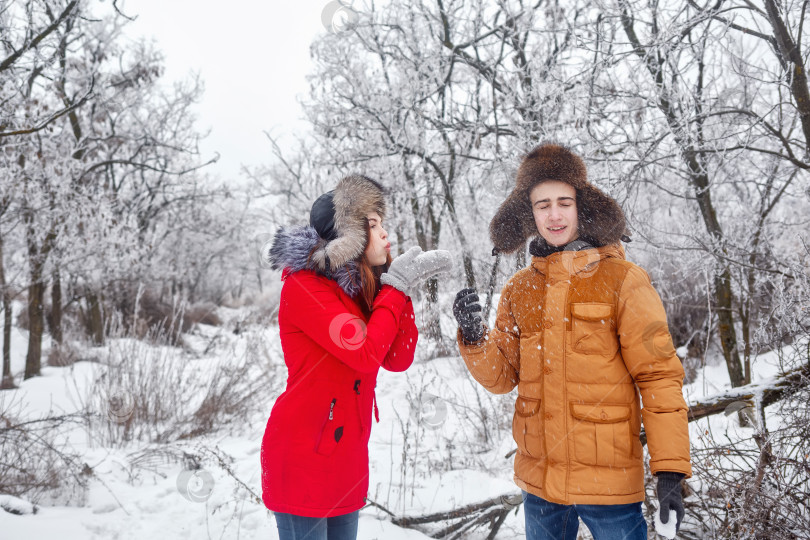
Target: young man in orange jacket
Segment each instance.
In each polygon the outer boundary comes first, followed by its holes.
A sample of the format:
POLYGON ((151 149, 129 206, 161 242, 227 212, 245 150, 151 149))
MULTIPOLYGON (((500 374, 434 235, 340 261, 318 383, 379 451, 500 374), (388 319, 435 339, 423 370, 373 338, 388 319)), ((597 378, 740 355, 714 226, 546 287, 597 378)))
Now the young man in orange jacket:
POLYGON ((458 346, 469 371, 482 386, 494 393, 506 393, 518 387, 512 431, 518 448, 515 460, 515 482, 523 490, 527 539, 576 539, 579 516, 597 539, 647 539, 647 526, 640 508, 645 496, 642 446, 639 437, 643 418, 652 472, 656 475, 661 521, 667 523, 673 509, 679 526, 684 513, 679 481, 691 474, 686 402, 682 395, 683 369, 672 344, 663 306, 645 271, 625 259, 621 240, 625 231, 625 219, 619 204, 587 181, 586 167, 578 156, 560 145, 546 144, 534 148, 524 159, 517 173, 516 186, 490 223, 490 234, 496 249, 509 254, 531 239, 532 264, 513 275, 503 289, 493 329, 482 324, 480 303, 473 288, 459 291, 453 309, 459 323, 458 346))

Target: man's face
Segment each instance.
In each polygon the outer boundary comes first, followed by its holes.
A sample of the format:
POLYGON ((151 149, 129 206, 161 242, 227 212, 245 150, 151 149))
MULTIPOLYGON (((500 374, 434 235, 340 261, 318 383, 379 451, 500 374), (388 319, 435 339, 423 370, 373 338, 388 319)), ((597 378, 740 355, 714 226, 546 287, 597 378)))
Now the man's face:
POLYGON ((535 222, 539 232, 550 246, 559 246, 567 244, 578 237, 578 219, 576 201, 576 190, 568 184, 554 180, 541 182, 530 191, 530 201, 535 222))

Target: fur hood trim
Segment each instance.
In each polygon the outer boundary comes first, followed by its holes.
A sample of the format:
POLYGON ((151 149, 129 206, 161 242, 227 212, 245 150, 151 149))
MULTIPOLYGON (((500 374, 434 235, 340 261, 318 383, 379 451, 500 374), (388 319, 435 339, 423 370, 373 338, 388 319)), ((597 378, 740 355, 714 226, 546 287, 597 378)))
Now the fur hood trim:
POLYGON ((615 201, 587 180, 587 170, 581 158, 562 145, 546 143, 536 147, 525 156, 517 172, 515 188, 501 205, 490 223, 490 236, 496 250, 505 253, 512 253, 525 244, 527 240, 538 236, 539 243, 546 243, 539 235, 532 212, 529 196, 532 189, 543 181, 557 180, 575 187, 580 237, 597 247, 618 243, 627 232, 624 213, 615 201))
POLYGON ((353 298, 360 293, 360 271, 353 258, 342 266, 333 269, 321 270, 310 255, 326 247, 326 241, 319 237, 315 229, 308 226, 283 227, 277 231, 269 250, 262 254, 265 261, 270 264, 273 269, 279 270, 286 269, 291 273, 306 269, 314 271, 327 278, 336 281, 343 291, 348 295, 353 298))

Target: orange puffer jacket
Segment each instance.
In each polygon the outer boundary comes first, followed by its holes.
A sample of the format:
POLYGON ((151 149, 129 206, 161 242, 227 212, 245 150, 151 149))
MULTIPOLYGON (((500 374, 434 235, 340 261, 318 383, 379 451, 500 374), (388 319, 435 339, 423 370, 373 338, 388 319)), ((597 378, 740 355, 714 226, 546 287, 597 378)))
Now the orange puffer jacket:
POLYGON ((645 271, 624 259, 623 247, 615 243, 605 247, 555 253, 546 257, 533 257, 531 265, 515 274, 503 288, 494 328, 479 343, 466 343, 459 330, 458 341, 461 353, 473 377, 492 393, 506 393, 518 386, 512 432, 518 447, 514 465, 517 486, 546 500, 561 504, 625 504, 644 500, 642 448, 639 437, 642 418, 647 438, 652 472, 672 471, 691 476, 686 400, 682 396, 683 369, 673 347, 662 302, 645 271), (640 409, 639 392, 644 404, 640 409))

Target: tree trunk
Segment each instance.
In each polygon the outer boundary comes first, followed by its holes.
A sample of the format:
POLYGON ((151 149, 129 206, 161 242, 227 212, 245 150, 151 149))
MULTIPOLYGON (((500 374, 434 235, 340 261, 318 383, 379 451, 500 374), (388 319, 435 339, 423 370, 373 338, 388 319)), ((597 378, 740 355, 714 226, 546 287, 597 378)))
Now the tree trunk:
MULTIPOLYGON (((724 265, 722 271, 714 276, 714 300, 717 307, 718 325, 718 337, 720 338, 723 354, 732 385, 738 387, 745 384, 744 372, 739 352, 733 309, 733 303, 734 299, 730 271, 721 258, 719 263, 724 265)), ((709 175, 705 172, 708 168, 705 163, 691 147, 682 147, 684 160, 689 171, 689 180, 694 188, 697 201, 706 229, 713 240, 723 242, 724 234, 717 217, 717 213, 712 202, 709 175)), ((721 250, 725 251, 721 244, 721 250)))
POLYGON ((0 389, 9 389, 15 387, 13 378, 10 369, 10 353, 12 312, 10 291, 6 282, 4 270, 3 243, 3 238, 0 236, 0 291, 2 291, 2 307, 4 316, 3 321, 3 356, 2 379, 0 382, 0 389))
POLYGON ((89 291, 86 295, 86 299, 88 306, 88 333, 92 339, 95 345, 102 345, 104 341, 104 329, 100 295, 89 291))
POLYGON ((37 242, 37 237, 31 208, 24 208, 23 217, 26 224, 26 240, 28 260, 30 271, 30 281, 28 297, 29 337, 24 380, 41 374, 42 337, 44 329, 44 312, 43 305, 45 289, 45 284, 43 280, 44 267, 56 236, 54 229, 50 230, 39 246, 37 242))
POLYGON ((467 287, 477 288, 471 253, 466 236, 461 226, 456 213, 454 196, 449 186, 445 184, 445 191, 444 195, 447 203, 448 212, 450 216, 453 227, 458 240, 461 246, 461 252, 467 287))
POLYGON ((727 268, 719 275, 715 276, 715 289, 714 293, 718 319, 718 332, 732 387, 738 387, 745 384, 745 378, 738 348, 732 308, 732 293, 730 273, 727 268))
POLYGON ((483 311, 482 317, 484 322, 487 323, 491 311, 493 298, 495 291, 498 267, 502 256, 500 252, 494 251, 495 259, 492 266, 490 274, 489 284, 486 292, 487 294, 486 304, 483 311))
MULTIPOLYGON (((438 278, 434 278, 428 279, 425 285, 427 294, 427 304, 423 314, 424 318, 424 332, 430 341, 436 345, 438 354, 443 355, 447 354, 447 348, 445 347, 441 330, 438 303, 438 278)), ((430 210, 430 244, 427 249, 433 249, 438 245, 438 241, 441 229, 441 220, 436 218, 431 205, 430 210)))
POLYGON ((451 221, 454 227, 456 235, 461 246, 462 254, 462 260, 465 273, 466 283, 467 287, 477 288, 471 252, 465 235, 455 212, 454 202, 451 198, 449 201, 449 213, 451 217, 451 221))
POLYGON ((51 331, 52 340, 58 345, 63 344, 62 318, 62 301, 61 278, 59 270, 55 269, 53 274, 52 293, 51 331))
MULTIPOLYGON (((417 189, 413 171, 409 168, 407 160, 403 154, 402 158, 404 175, 409 188, 408 201, 414 220, 417 242, 423 250, 433 249, 437 246, 441 227, 441 220, 436 217, 432 198, 428 197, 423 208, 416 195, 417 189), (422 218, 423 213, 427 214, 427 220, 422 218), (426 228, 425 223, 429 224, 430 230, 426 228)), ((444 354, 444 347, 437 307, 438 297, 438 280, 434 278, 426 281, 424 285, 427 296, 427 307, 425 311, 426 315, 422 332, 430 342, 437 344, 440 353, 444 354)), ((404 251, 400 231, 397 231, 397 239, 400 252, 404 251)))
POLYGON ((799 115, 805 140, 805 151, 810 154, 810 95, 804 62, 800 48, 791 36, 779 12, 778 8, 773 0, 764 0, 764 5, 776 39, 779 55, 790 72, 790 83, 791 93, 795 101, 799 115))
POLYGON ((437 345, 443 350, 442 343, 442 337, 440 325, 440 321, 436 307, 438 302, 438 279, 434 277, 427 280, 425 285, 427 294, 426 296, 427 306, 433 306, 422 314, 425 319, 424 333, 429 340, 437 345))
POLYGON ((6 389, 15 387, 14 380, 10 370, 10 351, 12 320, 12 309, 10 299, 10 295, 6 292, 3 293, 3 310, 4 314, 3 329, 3 371, 2 382, 0 382, 0 388, 6 389))
MULTIPOLYGON (((716 211, 713 205, 707 163, 684 132, 684 126, 690 124, 682 119, 683 113, 671 102, 667 90, 663 67, 665 61, 662 56, 649 47, 642 45, 633 27, 634 21, 629 11, 630 7, 628 1, 622 0, 622 24, 626 34, 636 53, 647 68, 655 83, 657 89, 658 107, 664 115, 681 152, 688 174, 688 180, 694 190, 697 203, 707 231, 711 238, 722 246, 724 235, 718 220, 716 211)), ((738 347, 733 312, 733 293, 730 272, 723 260, 718 258, 724 269, 714 275, 714 302, 717 307, 718 321, 718 334, 732 385, 736 387, 743 385, 745 380, 738 347)), ((698 129, 698 134, 702 142, 702 134, 698 129)))
POLYGON ((31 277, 32 282, 29 288, 28 311, 29 336, 24 379, 28 379, 41 374, 42 337, 44 328, 44 314, 43 305, 45 286, 42 280, 42 268, 39 264, 32 266, 31 277))

